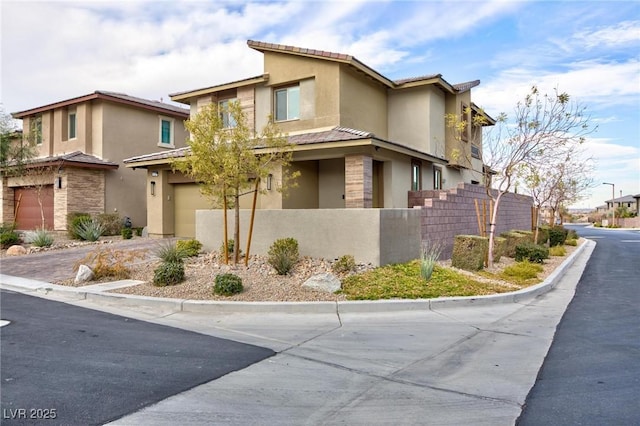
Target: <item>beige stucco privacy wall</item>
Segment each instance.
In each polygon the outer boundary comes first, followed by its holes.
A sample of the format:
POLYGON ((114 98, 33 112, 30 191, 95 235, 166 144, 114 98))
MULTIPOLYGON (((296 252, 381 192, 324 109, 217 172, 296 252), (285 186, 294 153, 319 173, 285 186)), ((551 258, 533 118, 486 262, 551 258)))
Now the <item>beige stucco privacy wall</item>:
MULTIPOLYGON (((266 254, 273 242, 277 239, 291 237, 298 240, 300 255, 318 258, 334 259, 347 254, 353 255, 358 263, 370 263, 377 266, 392 263, 404 262, 419 257, 420 243, 420 211, 415 209, 323 209, 315 210, 306 209, 302 210, 256 210, 251 249, 252 254, 266 254)), ((202 243, 205 250, 218 250, 224 241, 223 216, 222 210, 196 210, 196 239, 202 243)), ((246 242, 251 210, 241 210, 241 249, 246 252, 246 242)), ((233 234, 233 213, 229 211, 229 239, 233 234)))

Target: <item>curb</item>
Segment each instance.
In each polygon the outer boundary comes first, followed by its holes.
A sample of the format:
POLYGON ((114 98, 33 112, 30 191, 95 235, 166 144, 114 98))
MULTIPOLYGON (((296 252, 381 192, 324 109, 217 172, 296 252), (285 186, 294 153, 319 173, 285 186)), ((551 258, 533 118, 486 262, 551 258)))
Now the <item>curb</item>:
POLYGON ((108 305, 162 309, 167 311, 178 312, 231 314, 229 313, 334 314, 386 312, 422 311, 469 306, 482 306, 509 303, 518 303, 540 296, 556 287, 566 272, 580 255, 589 247, 595 246, 595 242, 587 239, 550 275, 540 284, 513 292, 482 296, 450 297, 431 299, 321 302, 234 302, 160 298, 155 297, 109 293, 86 289, 80 289, 0 274, 0 288, 25 293, 34 292, 57 296, 71 300, 85 300, 108 305))

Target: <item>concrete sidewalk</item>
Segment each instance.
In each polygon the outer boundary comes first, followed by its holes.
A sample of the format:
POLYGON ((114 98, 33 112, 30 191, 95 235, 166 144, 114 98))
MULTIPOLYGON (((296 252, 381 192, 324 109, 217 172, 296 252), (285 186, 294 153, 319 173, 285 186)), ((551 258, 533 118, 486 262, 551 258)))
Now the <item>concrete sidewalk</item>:
POLYGON ((587 240, 546 282, 518 295, 439 299, 401 303, 397 301, 383 303, 353 302, 343 305, 333 303, 333 310, 300 308, 269 306, 240 307, 234 311, 217 303, 207 304, 192 309, 187 301, 177 301, 112 298, 100 292, 73 292, 36 283, 29 288, 5 276, 1 276, 2 287, 69 302, 77 305, 270 348, 278 352, 276 356, 181 394, 176 395, 112 423, 116 425, 231 424, 283 425, 318 424, 463 424, 512 425, 517 418, 552 341, 556 327, 574 294, 576 285, 596 243, 587 240))

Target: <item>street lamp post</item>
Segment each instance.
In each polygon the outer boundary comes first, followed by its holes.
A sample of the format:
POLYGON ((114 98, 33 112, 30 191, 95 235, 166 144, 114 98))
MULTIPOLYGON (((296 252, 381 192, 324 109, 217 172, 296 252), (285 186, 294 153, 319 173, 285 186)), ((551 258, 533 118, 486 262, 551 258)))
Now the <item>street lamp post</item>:
POLYGON ((612 187, 612 227, 615 227, 615 205, 614 201, 615 197, 615 185, 612 183, 603 182, 604 185, 611 185, 612 187))

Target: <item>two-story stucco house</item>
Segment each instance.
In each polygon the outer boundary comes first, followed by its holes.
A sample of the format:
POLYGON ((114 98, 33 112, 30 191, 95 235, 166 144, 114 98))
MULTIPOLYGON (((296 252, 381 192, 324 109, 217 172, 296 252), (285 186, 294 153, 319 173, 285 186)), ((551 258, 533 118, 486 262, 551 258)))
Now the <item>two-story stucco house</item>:
MULTIPOLYGON (((471 126, 457 139, 447 127, 445 115, 454 114, 470 123, 473 115, 483 113, 472 102, 471 91, 480 81, 451 85, 439 74, 393 81, 349 55, 248 40, 248 46, 264 54, 264 73, 258 76, 171 95, 171 100, 189 105, 192 117, 203 105, 239 101, 254 128, 260 132, 271 115, 294 145, 293 168, 301 172, 297 187, 285 198, 271 187, 277 185, 279 171, 274 169, 273 182, 262 182, 267 194, 261 194, 257 203, 259 209, 307 209, 408 208, 408 191, 451 188, 462 182, 481 184, 483 170, 481 128, 471 126), (452 155, 458 149, 461 155, 452 155)), ((195 209, 210 209, 210 203, 199 194, 197 184, 170 169, 170 159, 184 155, 185 149, 135 156, 124 161, 127 167, 147 169, 149 184, 154 186, 155 197, 148 191, 149 235, 191 237, 195 235, 195 209)), ((495 122, 487 116, 488 126, 495 122)), ((244 206, 249 207, 249 196, 244 206)))
POLYGON ((145 226, 147 219, 146 207, 145 180, 131 169, 120 167, 123 159, 152 151, 172 149, 185 146, 188 135, 184 127, 184 121, 188 116, 188 110, 164 103, 106 91, 98 91, 86 95, 11 114, 17 119, 22 119, 25 138, 36 144, 37 156, 27 164, 27 171, 38 167, 48 172, 37 176, 37 185, 23 176, 2 175, 0 218, 2 222, 16 221, 18 229, 32 229, 42 226, 41 211, 37 191, 44 211, 46 228, 58 230, 65 230, 67 214, 72 212, 103 213, 117 213, 122 217, 128 216, 135 226, 145 226))

